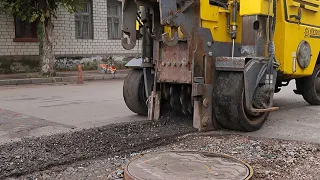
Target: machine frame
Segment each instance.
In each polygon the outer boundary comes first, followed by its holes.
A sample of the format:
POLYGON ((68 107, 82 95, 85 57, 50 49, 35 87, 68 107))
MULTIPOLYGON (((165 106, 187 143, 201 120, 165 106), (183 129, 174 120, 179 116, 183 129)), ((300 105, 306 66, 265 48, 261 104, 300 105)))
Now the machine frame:
POLYGON ((255 131, 261 128, 269 113, 280 108, 273 106, 273 94, 279 92, 282 86, 287 86, 290 80, 296 79, 297 89, 295 93, 300 94, 311 104, 320 105, 320 78, 319 74, 320 52, 320 17, 319 9, 320 2, 315 0, 254 0, 133 0, 123 0, 123 32, 125 36, 122 40, 123 47, 128 50, 135 47, 137 40, 142 41, 142 57, 129 62, 126 66, 135 68, 134 79, 145 85, 141 90, 141 85, 129 86, 127 82, 134 81, 128 77, 124 87, 124 98, 129 108, 138 114, 147 115, 150 120, 158 120, 163 110, 168 106, 175 112, 181 111, 185 115, 193 115, 193 126, 200 131, 207 131, 223 127, 243 131, 255 131), (143 106, 144 100, 147 104, 140 113, 134 110, 134 106, 143 106), (138 88, 138 92, 130 92, 131 88, 138 88))

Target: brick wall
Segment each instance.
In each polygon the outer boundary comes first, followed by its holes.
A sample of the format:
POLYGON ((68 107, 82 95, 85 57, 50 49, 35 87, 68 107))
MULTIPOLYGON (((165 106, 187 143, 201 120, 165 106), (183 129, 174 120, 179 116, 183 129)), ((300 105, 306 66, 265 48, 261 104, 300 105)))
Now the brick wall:
MULTIPOLYGON (((128 51, 122 48, 120 40, 108 40, 107 23, 107 2, 112 0, 93 0, 93 28, 94 39, 76 39, 75 34, 75 23, 74 14, 69 14, 65 9, 61 8, 58 12, 57 19, 54 20, 54 51, 57 56, 64 56, 83 55, 87 56, 102 55, 125 54, 137 54, 137 46, 134 50, 128 51)), ((0 56, 33 55, 39 55, 38 43, 34 42, 13 42, 15 35, 14 18, 4 15, 0 13, 0 56)), ((141 53, 141 42, 139 49, 141 53)))
POLYGON ((54 22, 55 27, 54 34, 54 50, 57 55, 79 55, 86 54, 84 55, 97 54, 101 55, 108 54, 128 54, 137 53, 137 49, 132 50, 128 51, 122 48, 120 40, 108 40, 107 23, 107 0, 93 0, 93 33, 94 39, 76 39, 75 34, 75 22, 74 15, 69 13, 64 9, 60 9, 58 13, 58 18, 54 22))
POLYGON ((15 33, 14 18, 3 14, 0 14, 0 56, 7 56, 28 55, 38 55, 39 53, 38 43, 36 42, 12 42, 15 37, 15 33))

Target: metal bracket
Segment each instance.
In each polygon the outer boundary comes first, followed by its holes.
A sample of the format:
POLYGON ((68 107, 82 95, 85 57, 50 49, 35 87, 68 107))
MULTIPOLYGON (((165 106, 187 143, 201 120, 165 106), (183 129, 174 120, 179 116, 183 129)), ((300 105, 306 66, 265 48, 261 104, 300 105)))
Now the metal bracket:
POLYGON ((122 31, 125 35, 129 36, 121 39, 121 42, 124 49, 129 50, 133 49, 136 45, 136 23, 137 5, 133 0, 123 0, 122 3, 123 10, 122 25, 122 31))
POLYGON ((213 77, 215 76, 215 71, 214 66, 213 55, 210 46, 212 45, 207 42, 212 43, 213 40, 210 29, 203 28, 199 28, 195 35, 197 36, 196 41, 195 39, 197 48, 194 52, 194 82, 192 85, 192 95, 194 102, 194 111, 193 124, 194 128, 196 128, 200 131, 207 131, 214 130, 219 128, 213 111, 213 93, 215 81, 213 77))
POLYGON ((141 68, 143 60, 142 62, 142 58, 134 58, 132 59, 126 64, 125 65, 126 67, 130 67, 141 68))
POLYGON ((213 116, 213 112, 212 114, 213 106, 212 108, 213 102, 213 88, 212 84, 204 84, 202 85, 203 89, 203 95, 199 97, 197 97, 194 101, 194 108, 193 127, 195 128, 202 132, 203 131, 207 131, 214 130, 216 126, 215 124, 214 126, 213 116))
POLYGON ((272 107, 264 109, 259 109, 251 108, 251 111, 257 113, 259 113, 270 112, 279 110, 279 107, 272 107))
MULTIPOLYGON (((170 46, 174 46, 178 43, 179 37, 178 38, 178 33, 175 29, 174 32, 175 31, 173 34, 173 37, 169 37, 169 34, 167 33, 162 34, 162 40, 166 45, 170 46)), ((174 29, 176 28, 171 28, 172 30, 174 29)), ((170 31, 172 32, 174 31, 172 31, 170 31)))
POLYGON ((193 97, 202 96, 204 91, 204 84, 197 83, 193 83, 192 86, 192 95, 193 97))
POLYGON ((216 69, 219 71, 244 71, 246 58, 242 57, 218 57, 217 56, 215 66, 216 64, 216 69))
POLYGON ((160 21, 162 25, 179 27, 184 20, 185 19, 184 16, 183 12, 187 10, 194 2, 194 0, 189 0, 179 1, 179 11, 177 5, 177 0, 159 0, 160 8, 160 15, 161 21, 160 21))
POLYGON ((290 15, 290 18, 294 18, 299 21, 299 25, 300 23, 302 18, 302 14, 301 7, 299 7, 298 10, 298 14, 296 15, 290 15))
POLYGON ((183 34, 188 36, 192 32, 188 32, 192 29, 190 28, 183 28, 186 16, 183 12, 185 12, 194 2, 194 0, 189 0, 179 1, 177 4, 177 0, 159 0, 160 10, 160 24, 171 28, 171 31, 172 37, 169 37, 169 34, 167 33, 162 34, 162 41, 169 46, 173 46, 177 44, 179 39, 178 32, 178 27, 182 26, 182 32, 183 34), (179 6, 179 11, 178 8, 178 4, 179 6))
POLYGON ((148 105, 148 120, 151 120, 158 121, 160 117, 160 113, 161 97, 161 93, 159 92, 152 91, 150 98, 149 96, 148 105))

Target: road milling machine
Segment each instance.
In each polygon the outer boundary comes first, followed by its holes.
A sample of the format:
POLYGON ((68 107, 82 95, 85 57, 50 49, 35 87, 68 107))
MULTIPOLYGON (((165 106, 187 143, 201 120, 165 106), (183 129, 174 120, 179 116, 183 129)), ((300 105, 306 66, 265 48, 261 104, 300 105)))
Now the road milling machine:
POLYGON ((263 125, 270 113, 279 109, 273 105, 273 96, 291 81, 295 79, 296 89, 294 93, 302 96, 310 105, 320 105, 320 0, 123 0, 122 39, 122 46, 129 51, 141 44, 142 56, 128 62, 127 66, 132 68, 125 80, 123 88, 124 99, 129 109, 138 114, 148 116, 148 120, 157 120, 167 111, 174 112, 179 115, 192 117, 194 127, 201 131, 207 131, 223 128, 248 132, 259 130, 263 125))

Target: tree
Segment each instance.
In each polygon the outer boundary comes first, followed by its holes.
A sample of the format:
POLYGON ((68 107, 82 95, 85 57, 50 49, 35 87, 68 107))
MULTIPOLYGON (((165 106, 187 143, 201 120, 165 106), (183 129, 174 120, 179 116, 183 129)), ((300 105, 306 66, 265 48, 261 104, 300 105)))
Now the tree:
POLYGON ((59 7, 61 6, 67 9, 70 13, 74 13, 77 9, 81 8, 81 4, 82 4, 84 0, 0 0, 0 10, 5 12, 15 17, 20 17, 23 21, 36 22, 38 23, 38 35, 40 46, 40 64, 41 74, 50 76, 54 75, 54 71, 53 66, 55 57, 53 50, 53 30, 54 26, 52 22, 53 18, 57 18, 56 14, 59 7))

